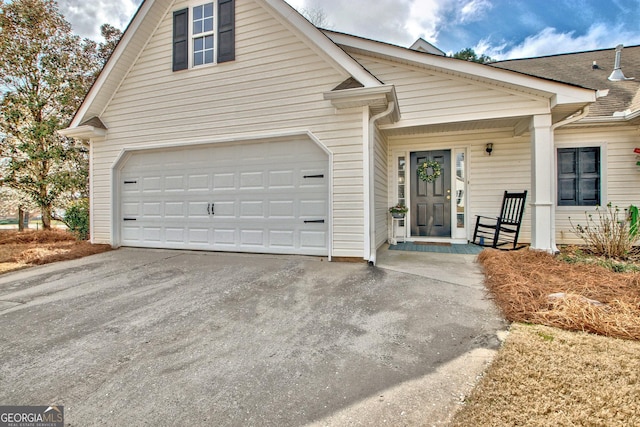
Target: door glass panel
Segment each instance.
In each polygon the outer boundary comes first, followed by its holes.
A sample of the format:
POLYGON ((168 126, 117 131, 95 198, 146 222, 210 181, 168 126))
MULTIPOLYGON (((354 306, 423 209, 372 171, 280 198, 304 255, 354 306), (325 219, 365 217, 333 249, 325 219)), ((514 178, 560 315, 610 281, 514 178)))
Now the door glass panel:
POLYGON ((456 223, 457 228, 464 228, 465 224, 465 184, 466 180, 465 171, 465 152, 458 152, 456 155, 456 223))
POLYGON ((406 167, 405 157, 398 157, 398 204, 406 205, 405 187, 406 167))

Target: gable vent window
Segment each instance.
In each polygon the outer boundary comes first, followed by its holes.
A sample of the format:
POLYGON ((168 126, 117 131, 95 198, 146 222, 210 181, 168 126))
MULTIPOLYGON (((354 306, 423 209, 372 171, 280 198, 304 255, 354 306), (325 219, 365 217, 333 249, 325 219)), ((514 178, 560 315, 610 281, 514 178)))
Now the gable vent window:
POLYGON ((173 71, 177 71, 208 64, 227 62, 235 59, 235 0, 218 0, 213 2, 201 4, 185 9, 173 12, 173 71))

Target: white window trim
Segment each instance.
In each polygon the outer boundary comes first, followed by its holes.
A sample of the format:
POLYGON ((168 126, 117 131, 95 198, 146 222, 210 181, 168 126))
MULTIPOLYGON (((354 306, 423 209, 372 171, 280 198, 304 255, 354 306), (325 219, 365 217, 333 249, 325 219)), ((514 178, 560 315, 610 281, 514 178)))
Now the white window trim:
POLYGON ((205 67, 212 66, 217 64, 218 42, 218 7, 217 0, 205 1, 193 1, 188 5, 189 11, 189 32, 188 30, 189 38, 188 56, 189 69, 199 69, 205 67), (194 8, 200 6, 207 4, 208 2, 213 4, 213 32, 205 32, 194 34, 193 30, 194 14, 194 8), (206 36, 207 35, 213 35, 213 63, 206 63, 198 65, 194 65, 194 39, 197 38, 206 36))
POLYGON ((608 184, 608 180, 607 141, 602 141, 592 142, 580 141, 578 142, 573 142, 559 143, 555 144, 554 152, 555 162, 554 175, 555 207, 558 212, 595 212, 598 206, 559 206, 557 201, 558 195, 558 149, 567 148, 600 147, 600 206, 606 206, 608 202, 607 192, 608 184))

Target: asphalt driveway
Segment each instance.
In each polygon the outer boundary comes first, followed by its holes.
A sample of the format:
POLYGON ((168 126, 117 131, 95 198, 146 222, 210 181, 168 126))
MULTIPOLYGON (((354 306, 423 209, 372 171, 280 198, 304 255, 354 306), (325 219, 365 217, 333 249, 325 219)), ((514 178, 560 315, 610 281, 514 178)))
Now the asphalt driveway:
MULTIPOLYGON (((102 425, 280 425, 434 425, 444 422, 457 402, 461 388, 468 387, 499 344, 495 333, 505 326, 480 285, 439 277, 436 269, 430 277, 361 264, 329 263, 319 258, 229 254, 158 250, 122 249, 77 260, 49 265, 0 276, 0 405, 65 405, 65 421, 69 426, 102 425)), ((469 264, 456 268, 449 278, 478 268, 469 264)), ((428 254, 422 254, 422 262, 428 263, 428 254)))

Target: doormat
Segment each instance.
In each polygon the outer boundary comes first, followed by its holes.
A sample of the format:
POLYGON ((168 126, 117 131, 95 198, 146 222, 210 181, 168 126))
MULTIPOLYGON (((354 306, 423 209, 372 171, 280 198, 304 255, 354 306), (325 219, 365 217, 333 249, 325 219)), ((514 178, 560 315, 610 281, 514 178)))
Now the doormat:
POLYGON ((417 245, 425 245, 430 246, 428 245, 439 246, 451 246, 451 243, 447 242, 428 242, 414 241, 416 242, 411 242, 417 245))
POLYGON ((389 245, 389 250, 424 252, 459 254, 467 254, 478 255, 483 249, 483 247, 471 244, 452 244, 448 246, 444 246, 439 244, 429 244, 425 242, 421 242, 417 244, 419 242, 402 242, 395 245, 389 245))

